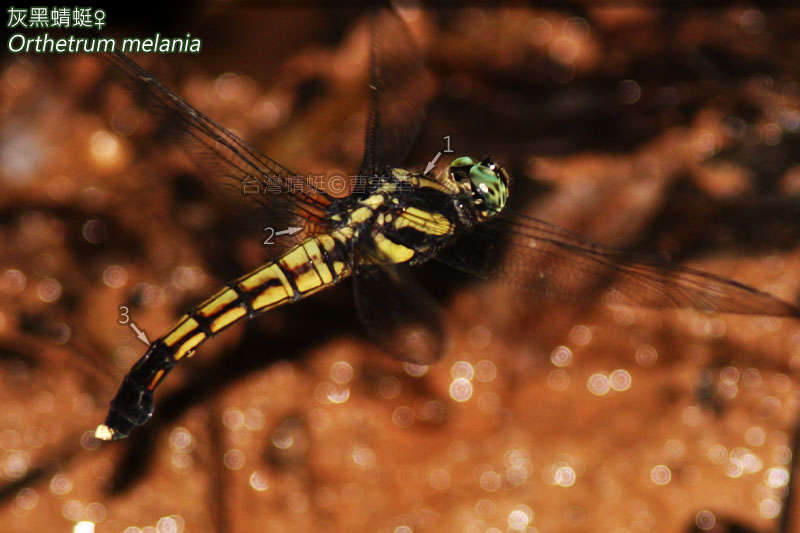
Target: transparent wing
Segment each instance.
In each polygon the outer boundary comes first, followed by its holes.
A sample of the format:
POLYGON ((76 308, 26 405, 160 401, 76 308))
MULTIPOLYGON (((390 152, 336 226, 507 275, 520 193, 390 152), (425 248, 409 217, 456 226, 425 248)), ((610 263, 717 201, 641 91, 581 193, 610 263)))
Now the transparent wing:
POLYGON ((271 221, 281 224, 297 225, 314 234, 328 228, 324 217, 325 209, 331 204, 331 198, 304 177, 296 174, 252 146, 196 109, 165 86, 152 75, 122 53, 111 53, 103 56, 127 75, 134 93, 150 116, 156 119, 154 136, 157 143, 175 143, 184 148, 200 167, 205 170, 216 184, 232 193, 248 198, 268 209, 271 221))
POLYGON ((408 27, 388 2, 379 2, 380 6, 373 9, 370 16, 371 38, 369 84, 370 104, 365 139, 365 148, 359 176, 379 176, 386 165, 398 166, 406 159, 425 117, 424 109, 431 94, 431 81, 408 27))
POLYGON ((593 243, 567 230, 526 215, 510 212, 484 225, 476 227, 437 255, 437 260, 482 278, 499 278, 522 289, 562 299, 582 300, 604 296, 608 302, 647 307, 683 307, 715 312, 800 317, 800 309, 769 294, 728 279, 668 262, 625 252, 593 243))
MULTIPOLYGON (((366 178, 382 175, 387 165, 399 165, 407 157, 424 119, 430 81, 408 28, 388 2, 379 2, 370 14, 371 38, 369 84, 370 98, 363 157, 359 172, 360 182, 356 184, 356 193, 367 190, 366 178)), ((369 335, 385 350, 399 359, 420 364, 429 364, 440 358, 445 351, 443 325, 438 307, 431 297, 413 278, 406 265, 360 265, 354 272, 354 298, 361 321, 369 335)))
POLYGON ((407 265, 362 265, 356 269, 353 277, 354 298, 360 319, 370 337, 377 342, 379 346, 399 359, 419 364, 429 364, 439 359, 445 353, 445 338, 441 314, 435 302, 430 296, 413 278, 407 265))

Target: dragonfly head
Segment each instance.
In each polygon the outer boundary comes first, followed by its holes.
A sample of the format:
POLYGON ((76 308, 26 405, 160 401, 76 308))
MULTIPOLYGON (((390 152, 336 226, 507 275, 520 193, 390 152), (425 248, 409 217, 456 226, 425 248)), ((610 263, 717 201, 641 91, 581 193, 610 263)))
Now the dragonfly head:
POLYGON ((506 171, 490 158, 486 158, 479 162, 468 156, 463 156, 452 161, 448 170, 449 174, 457 183, 463 192, 470 193, 472 202, 480 221, 486 220, 500 213, 504 208, 508 198, 509 182, 509 176, 506 171))

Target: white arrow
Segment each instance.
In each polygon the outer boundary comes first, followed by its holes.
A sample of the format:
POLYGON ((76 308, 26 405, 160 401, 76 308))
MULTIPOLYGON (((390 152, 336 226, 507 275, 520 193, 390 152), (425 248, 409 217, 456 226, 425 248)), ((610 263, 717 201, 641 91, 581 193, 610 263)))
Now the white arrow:
POLYGON ((136 334, 137 338, 145 344, 149 346, 150 342, 145 332, 138 328, 134 322, 130 322, 130 326, 136 334))
POLYGON ((279 231, 274 234, 277 236, 288 235, 292 235, 296 233, 297 233, 303 229, 302 227, 289 227, 288 229, 279 231))
POLYGON ((428 163, 425 170, 423 174, 428 174, 434 167, 436 163, 442 154, 441 152, 438 152, 434 158, 428 163))

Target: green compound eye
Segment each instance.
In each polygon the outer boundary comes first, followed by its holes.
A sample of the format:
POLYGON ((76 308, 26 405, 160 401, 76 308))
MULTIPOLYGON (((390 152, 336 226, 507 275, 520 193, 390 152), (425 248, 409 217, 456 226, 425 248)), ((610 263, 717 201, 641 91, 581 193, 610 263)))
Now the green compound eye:
POLYGON ((474 164, 468 173, 474 194, 483 202, 478 207, 483 211, 485 216, 493 216, 500 212, 505 206, 508 196, 507 182, 504 178, 502 169, 492 163, 485 161, 478 164, 474 164))

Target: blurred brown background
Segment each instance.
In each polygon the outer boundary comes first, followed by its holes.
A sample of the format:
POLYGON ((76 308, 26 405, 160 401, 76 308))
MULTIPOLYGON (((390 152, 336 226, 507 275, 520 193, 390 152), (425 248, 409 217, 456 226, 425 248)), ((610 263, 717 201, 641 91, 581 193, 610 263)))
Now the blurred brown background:
MULTIPOLYGON (((788 496, 799 412, 800 322, 784 319, 614 308, 589 301, 569 305, 518 294, 501 284, 477 282, 437 264, 420 268, 420 278, 439 298, 447 316, 451 344, 445 358, 429 368, 407 367, 379 351, 363 334, 353 308, 350 282, 236 327, 208 343, 159 388, 154 419, 125 441, 101 446, 90 437, 126 371, 144 350, 129 328, 117 324, 121 304, 152 339, 163 333, 181 313, 262 260, 261 224, 222 204, 178 150, 150 145, 137 132, 139 118, 118 113, 102 61, 86 56, 6 55, 0 73, 0 520, 4 531, 375 531, 401 533, 433 531, 789 531, 799 505, 788 496)), ((396 38, 416 40, 428 69, 429 115, 407 164, 420 169, 442 148, 442 136, 450 134, 455 154, 493 155, 511 171, 515 197, 534 215, 610 244, 656 254, 764 289, 796 304, 800 290, 800 43, 799 9, 592 7, 577 3, 539 8, 400 9, 410 31, 396 38)), ((368 34, 365 18, 347 10, 208 6, 165 12, 109 11, 107 33, 181 35, 188 31, 204 40, 201 55, 141 56, 135 58, 194 105, 291 168, 309 172, 354 171, 360 160, 368 34)))

